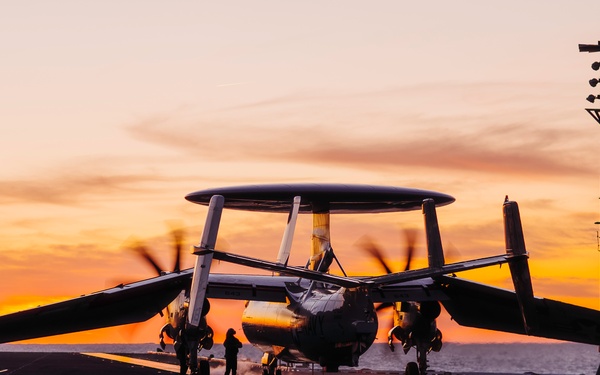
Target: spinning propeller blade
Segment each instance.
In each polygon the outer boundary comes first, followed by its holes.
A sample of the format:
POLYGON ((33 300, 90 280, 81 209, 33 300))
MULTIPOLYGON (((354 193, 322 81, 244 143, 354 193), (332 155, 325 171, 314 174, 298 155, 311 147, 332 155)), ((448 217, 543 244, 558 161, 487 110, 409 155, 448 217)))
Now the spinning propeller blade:
POLYGON ((154 269, 159 277, 163 272, 163 268, 159 265, 155 259, 149 252, 146 246, 145 246, 140 243, 138 245, 133 247, 132 250, 133 250, 144 260, 154 269))
MULTIPOLYGON (((177 227, 172 227, 170 233, 173 243, 172 251, 174 260, 174 264, 172 272, 179 272, 181 269, 181 258, 184 235, 184 230, 179 226, 177 227)), ((148 248, 140 241, 134 241, 136 242, 132 245, 128 247, 135 252, 148 264, 154 269, 159 276, 163 274, 167 271, 156 259, 150 252, 148 248)))
POLYGON ((404 271, 410 270, 411 262, 414 254, 417 232, 415 229, 404 229, 405 237, 405 245, 406 263, 404 271))
POLYGON ((182 228, 179 226, 171 229, 171 233, 173 240, 173 244, 174 258, 175 260, 173 268, 173 272, 180 272, 181 268, 181 256, 183 244, 184 232, 182 228))
POLYGON ((387 274, 391 274, 393 272, 385 260, 382 252, 378 246, 369 238, 365 238, 362 245, 363 249, 376 259, 387 274))
MULTIPOLYGON (((181 255, 184 236, 184 232, 180 224, 175 225, 172 223, 170 231, 173 243, 173 255, 174 261, 173 272, 179 272, 181 268, 181 255)), ((135 252, 148 264, 155 270, 158 276, 165 275, 166 269, 161 266, 151 254, 146 246, 140 241, 135 241, 133 245, 128 247, 135 252)), ((168 304, 166 308, 168 317, 171 312, 168 304)))
MULTIPOLYGON (((366 237, 362 241, 362 245, 363 249, 374 257, 380 264, 387 274, 395 273, 387 263, 383 254, 379 246, 374 243, 370 238, 366 237)), ((411 263, 414 255, 416 239, 417 235, 417 231, 413 229, 404 229, 405 237, 405 264, 404 271, 410 270, 411 263)))
MULTIPOLYGON (((365 238, 362 245, 363 249, 373 256, 380 264, 387 274, 393 273, 392 269, 389 267, 379 246, 374 243, 370 238, 365 238)), ((405 264, 404 271, 409 271, 414 252, 417 234, 417 231, 413 229, 404 229, 405 237, 405 264)), ((375 311, 379 312, 380 311, 394 306, 394 303, 390 302, 384 302, 386 303, 381 303, 375 307, 375 311)))

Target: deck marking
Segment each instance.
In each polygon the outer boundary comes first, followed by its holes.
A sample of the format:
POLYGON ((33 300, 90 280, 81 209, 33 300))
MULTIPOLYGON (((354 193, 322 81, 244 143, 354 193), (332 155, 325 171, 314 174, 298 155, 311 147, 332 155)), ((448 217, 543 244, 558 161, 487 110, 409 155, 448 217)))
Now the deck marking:
POLYGON ((80 353, 85 355, 105 359, 112 360, 121 362, 131 364, 147 367, 162 370, 177 373, 179 373, 179 366, 175 365, 152 361, 128 357, 120 355, 111 354, 103 353, 80 353))

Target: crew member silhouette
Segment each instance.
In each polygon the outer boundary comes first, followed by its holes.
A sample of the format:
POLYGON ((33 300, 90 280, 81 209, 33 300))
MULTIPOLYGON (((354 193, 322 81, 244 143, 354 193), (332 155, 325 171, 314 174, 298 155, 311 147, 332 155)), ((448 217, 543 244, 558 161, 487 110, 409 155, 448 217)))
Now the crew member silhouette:
POLYGON ((175 328, 169 323, 165 324, 162 328, 159 335, 161 348, 164 350, 165 346, 163 334, 174 340, 173 345, 180 364, 180 375, 186 375, 189 367, 192 375, 198 374, 198 348, 201 337, 205 339, 207 332, 209 335, 210 345, 204 345, 208 350, 212 345, 212 329, 208 328, 205 317, 201 318, 199 328, 187 323, 187 309, 182 309, 178 321, 177 328, 175 328))
POLYGON ((242 346, 242 344, 235 336, 236 331, 232 328, 229 328, 226 334, 226 338, 223 344, 225 348, 225 352, 226 366, 225 375, 232 375, 236 375, 237 369, 237 357, 239 350, 242 346))
POLYGON ((180 364, 180 375, 186 375, 188 368, 188 348, 183 327, 185 326, 185 316, 183 313, 180 317, 176 328, 169 323, 165 324, 162 328, 159 335, 161 348, 164 350, 166 346, 164 340, 164 333, 170 338, 173 339, 173 346, 180 364))

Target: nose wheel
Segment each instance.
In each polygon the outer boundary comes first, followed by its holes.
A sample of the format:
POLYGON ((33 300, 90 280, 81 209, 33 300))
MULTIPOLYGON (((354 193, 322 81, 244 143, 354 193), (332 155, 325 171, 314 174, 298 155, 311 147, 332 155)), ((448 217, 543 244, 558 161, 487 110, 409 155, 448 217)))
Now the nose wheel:
POLYGON ((262 366, 263 371, 262 372, 263 375, 281 375, 281 369, 278 368, 278 362, 276 357, 272 354, 268 353, 264 353, 264 354, 261 360, 262 366))
POLYGON ((419 370, 419 368, 416 362, 408 362, 405 369, 405 375, 420 375, 419 370))
POLYGON ((411 362, 407 363, 405 370, 405 375, 425 375, 428 366, 427 363, 427 350, 417 350, 417 362, 411 362))

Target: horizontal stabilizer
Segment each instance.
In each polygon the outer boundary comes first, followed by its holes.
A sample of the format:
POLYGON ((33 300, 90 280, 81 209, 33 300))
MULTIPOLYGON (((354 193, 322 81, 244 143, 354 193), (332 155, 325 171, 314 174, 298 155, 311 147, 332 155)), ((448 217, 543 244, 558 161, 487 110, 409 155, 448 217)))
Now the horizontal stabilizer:
POLYGON ((449 264, 439 268, 426 268, 404 271, 396 273, 379 276, 365 277, 349 277, 339 276, 298 267, 290 266, 235 254, 227 253, 214 250, 204 250, 196 247, 194 254, 201 255, 211 252, 213 255, 213 259, 279 273, 283 275, 288 275, 327 283, 344 287, 357 287, 364 286, 375 287, 432 277, 433 278, 448 274, 496 265, 500 265, 507 262, 507 255, 502 255, 489 257, 449 264))
POLYGON ((344 287, 358 287, 365 284, 359 280, 347 277, 338 276, 294 266, 286 266, 282 264, 267 261, 235 254, 227 253, 214 250, 205 250, 195 247, 194 255, 203 255, 208 253, 212 253, 213 259, 241 265, 280 273, 282 275, 296 276, 302 278, 327 283, 344 287))
POLYGON ((368 282, 374 286, 378 286, 416 280, 429 277, 434 278, 463 271, 503 264, 507 262, 507 258, 505 254, 496 256, 488 257, 448 264, 438 268, 424 268, 411 270, 363 279, 363 281, 368 282))

